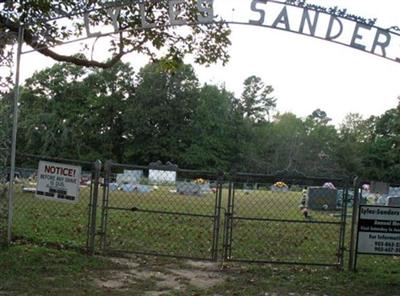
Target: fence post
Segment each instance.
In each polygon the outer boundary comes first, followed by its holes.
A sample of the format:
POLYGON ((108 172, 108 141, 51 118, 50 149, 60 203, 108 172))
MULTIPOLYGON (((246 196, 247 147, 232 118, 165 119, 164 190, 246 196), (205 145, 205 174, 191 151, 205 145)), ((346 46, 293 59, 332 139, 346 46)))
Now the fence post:
POLYGON ((93 190, 91 198, 90 206, 89 229, 89 243, 88 248, 89 254, 93 255, 95 251, 96 224, 97 205, 99 190, 99 181, 102 164, 100 160, 97 160, 94 164, 94 168, 95 170, 94 175, 93 186, 93 190))
POLYGON ((346 179, 344 189, 342 196, 342 200, 341 219, 340 240, 339 255, 340 253, 339 269, 342 270, 344 269, 344 257, 346 248, 345 245, 346 230, 347 220, 347 214, 348 206, 347 208, 348 203, 349 189, 351 183, 351 179, 346 179))
POLYGON ((355 234, 358 215, 359 195, 359 179, 357 176, 354 180, 354 187, 353 208, 352 214, 351 233, 350 239, 349 258, 349 270, 354 272, 355 268, 355 253, 357 246, 355 246, 355 234))
POLYGON ((219 171, 217 175, 216 199, 214 213, 214 236, 213 241, 212 260, 217 262, 218 258, 219 238, 220 227, 221 225, 221 216, 220 218, 221 211, 222 189, 223 182, 224 178, 224 173, 223 171, 219 171))
POLYGON ((101 213, 101 238, 100 247, 102 252, 104 252, 106 247, 107 224, 108 222, 108 205, 110 176, 111 176, 112 160, 108 160, 105 162, 104 169, 104 184, 102 200, 101 213))

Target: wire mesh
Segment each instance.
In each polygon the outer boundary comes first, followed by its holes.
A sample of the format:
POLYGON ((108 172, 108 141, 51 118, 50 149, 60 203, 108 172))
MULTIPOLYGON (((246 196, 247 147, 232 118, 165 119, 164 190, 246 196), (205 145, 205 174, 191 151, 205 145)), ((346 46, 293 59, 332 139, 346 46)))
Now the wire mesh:
POLYGON ((176 168, 166 167, 144 167, 124 166, 116 164, 111 166, 107 182, 103 215, 107 216, 104 225, 105 241, 104 245, 107 250, 122 251, 159 255, 205 259, 212 259, 215 251, 215 240, 216 226, 219 217, 217 183, 217 175, 205 172, 180 170, 176 168))
POLYGON ((15 188, 13 237, 60 246, 84 247, 94 236, 96 248, 101 247, 106 251, 130 252, 140 254, 213 260, 217 260, 217 254, 223 254, 226 260, 237 261, 328 265, 338 265, 343 263, 343 245, 346 235, 344 231, 347 200, 347 189, 343 183, 334 183, 336 195, 322 198, 309 194, 310 188, 317 186, 322 187, 324 180, 294 180, 275 177, 269 178, 247 175, 245 179, 232 176, 222 180, 221 174, 189 170, 182 170, 170 165, 131 166, 112 163, 107 164, 99 180, 100 189, 96 216, 92 208, 94 186, 92 164, 68 160, 69 164, 82 165, 84 172, 81 177, 80 196, 78 203, 71 204, 42 199, 35 196, 35 179, 38 159, 30 158, 26 169, 17 169, 18 179, 15 188), (225 217, 221 217, 221 212, 225 213, 225 217))
MULTIPOLYGON (((88 215, 91 191, 91 179, 92 173, 90 164, 73 161, 67 161, 71 165, 82 166, 83 172, 80 178, 79 198, 77 202, 73 203, 69 203, 58 200, 49 200, 36 195, 37 175, 37 171, 39 159, 33 158, 28 158, 30 165, 21 170, 17 170, 19 177, 16 177, 14 200, 13 229, 12 227, 13 239, 31 241, 36 243, 54 245, 60 248, 68 247, 79 248, 85 247, 87 242, 88 215)), ((60 161, 52 161, 56 163, 60 163, 60 161)))
POLYGON ((225 243, 227 250, 225 254, 227 260, 238 261, 288 263, 326 265, 337 265, 342 263, 343 246, 342 244, 345 224, 344 215, 345 208, 342 203, 347 192, 345 188, 326 190, 322 186, 327 184, 334 185, 322 180, 289 180, 271 179, 264 183, 247 175, 246 182, 240 181, 234 183, 232 193, 228 202, 229 208, 225 243))

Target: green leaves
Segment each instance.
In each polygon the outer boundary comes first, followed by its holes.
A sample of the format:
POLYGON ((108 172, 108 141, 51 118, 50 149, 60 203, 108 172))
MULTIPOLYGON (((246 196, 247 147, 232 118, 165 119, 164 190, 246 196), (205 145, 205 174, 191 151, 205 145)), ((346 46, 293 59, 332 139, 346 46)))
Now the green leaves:
MULTIPOLYGON (((18 32, 19 25, 24 25, 24 40, 26 44, 34 48, 40 48, 38 52, 61 62, 69 62, 80 66, 108 68, 116 64, 124 55, 132 52, 145 55, 153 59, 159 56, 162 51, 169 56, 182 58, 188 54, 194 54, 196 62, 208 64, 220 61, 226 63, 229 57, 228 51, 230 30, 227 26, 221 22, 196 25, 200 13, 197 1, 185 1, 176 7, 178 15, 171 14, 170 1, 146 1, 146 3, 139 1, 128 2, 124 5, 114 9, 110 8, 113 3, 106 4, 102 1, 77 1, 63 0, 59 1, 39 0, 17 1, 12 5, 0 4, 0 32, 18 32), (116 40, 108 39, 110 55, 102 60, 95 61, 91 59, 60 54, 52 47, 73 38, 80 38, 93 37, 93 32, 109 33, 121 31, 125 33, 116 34, 116 40), (173 26, 177 19, 184 20, 187 29, 185 31, 173 26), (142 22, 148 22, 147 28, 142 22)), ((0 48, 13 43, 13 40, 6 41, 2 38, 0 44, 0 48)), ((212 10, 212 6, 207 8, 212 10)), ((91 52, 87 52, 88 57, 91 52)))
POLYGON ((149 64, 142 69, 136 78, 137 84, 134 99, 134 103, 128 107, 124 116, 128 132, 127 139, 129 143, 128 159, 139 159, 146 164, 156 160, 176 162, 181 159, 180 155, 191 140, 187 130, 193 118, 193 113, 198 100, 198 81, 191 66, 183 64, 180 60, 171 60, 163 59, 155 63, 149 64))
MULTIPOLYGON (((399 108, 393 108, 381 116, 364 120, 360 115, 350 114, 339 129, 332 125, 325 111, 317 109, 304 119, 290 113, 271 115, 277 100, 272 96, 273 88, 261 81, 260 77, 250 76, 244 83, 244 90, 239 100, 225 88, 211 85, 200 86, 193 68, 178 57, 167 57, 144 66, 137 75, 129 64, 119 63, 107 70, 91 70, 68 64, 57 64, 33 75, 26 83, 21 95, 18 147, 19 152, 85 160, 106 159, 145 165, 158 160, 174 162, 183 168, 222 170, 228 171, 233 168, 243 171, 270 173, 282 170, 295 170, 313 176, 344 174, 379 180, 396 180, 400 172, 400 123, 399 108)), ((3 140, 3 151, 7 151, 10 117, 9 94, 0 101, 1 125, 0 136, 3 140)))
POLYGON ((253 75, 247 78, 244 82, 244 89, 241 97, 238 103, 238 109, 243 115, 243 117, 247 118, 254 122, 258 122, 269 121, 270 114, 272 110, 276 107, 276 98, 268 96, 273 92, 272 86, 266 85, 262 82, 261 78, 253 75))

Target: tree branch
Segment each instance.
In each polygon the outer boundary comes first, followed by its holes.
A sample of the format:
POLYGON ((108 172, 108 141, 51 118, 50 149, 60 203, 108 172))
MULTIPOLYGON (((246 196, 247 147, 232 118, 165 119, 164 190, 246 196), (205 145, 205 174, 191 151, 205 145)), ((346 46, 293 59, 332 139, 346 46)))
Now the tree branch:
MULTIPOLYGON (((48 45, 40 43, 34 40, 34 37, 31 31, 25 28, 23 39, 25 43, 35 49, 36 48, 38 52, 55 60, 60 62, 64 62, 73 63, 73 64, 86 67, 109 68, 116 64, 124 55, 128 53, 121 50, 109 60, 106 62, 101 62, 93 60, 88 60, 74 56, 63 55, 56 52, 50 49, 48 45)), ((1 15, 0 16, 0 25, 6 28, 15 33, 18 33, 19 27, 17 23, 13 22, 1 15)))

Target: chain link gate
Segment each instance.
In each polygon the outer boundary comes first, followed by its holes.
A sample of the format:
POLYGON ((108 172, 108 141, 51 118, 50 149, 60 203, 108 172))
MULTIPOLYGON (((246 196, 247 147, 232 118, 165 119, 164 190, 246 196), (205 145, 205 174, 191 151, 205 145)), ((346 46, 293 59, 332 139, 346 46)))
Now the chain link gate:
POLYGON ((225 216, 224 243, 224 260, 228 261, 307 265, 317 265, 343 267, 343 261, 348 189, 346 181, 342 180, 334 180, 335 185, 340 188, 336 204, 332 205, 326 200, 327 204, 314 205, 302 211, 299 207, 303 194, 301 190, 307 186, 320 186, 329 180, 304 178, 295 179, 281 178, 261 175, 237 174, 229 184, 227 212, 225 216), (275 183, 279 180, 285 182, 275 183))
MULTIPOLYGON (((319 208, 310 206, 307 218, 299 208, 303 188, 307 186, 320 186, 327 181, 323 179, 299 178, 245 174, 237 174, 223 179, 222 174, 180 169, 173 165, 152 164, 148 166, 134 166, 107 162, 102 171, 101 162, 92 163, 35 156, 31 157, 34 169, 39 159, 64 162, 85 166, 90 176, 90 186, 81 188, 80 203, 69 205, 33 198, 30 193, 22 193, 20 184, 15 199, 14 236, 33 241, 60 244, 71 247, 86 248, 93 254, 99 245, 103 251, 131 253, 215 261, 221 259, 228 261, 319 265, 343 267, 344 248, 348 189, 346 180, 333 180, 340 193, 334 205, 326 201, 326 206, 320 202, 319 208), (277 180, 285 182, 285 188, 273 188, 277 180), (221 209, 225 215, 221 218, 221 209)), ((0 193, 0 206, 7 203, 6 187, 0 193)), ((2 212, 0 226, 6 226, 7 215, 2 212)))
POLYGON ((105 168, 105 176, 103 192, 101 222, 101 249, 106 252, 118 252, 206 260, 217 260, 218 254, 218 243, 220 228, 221 184, 218 174, 206 172, 179 169, 173 165, 163 165, 157 163, 146 166, 133 166, 107 162, 105 168))

